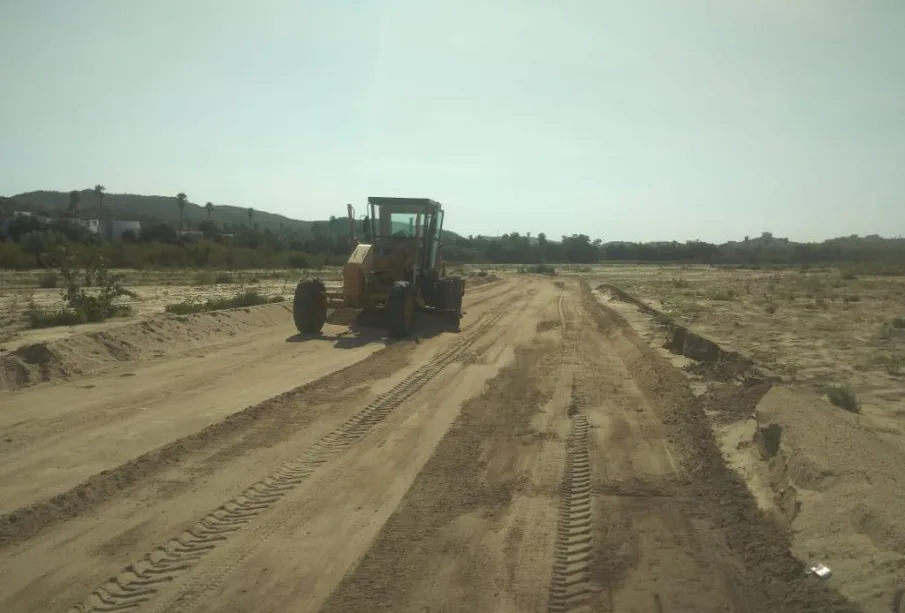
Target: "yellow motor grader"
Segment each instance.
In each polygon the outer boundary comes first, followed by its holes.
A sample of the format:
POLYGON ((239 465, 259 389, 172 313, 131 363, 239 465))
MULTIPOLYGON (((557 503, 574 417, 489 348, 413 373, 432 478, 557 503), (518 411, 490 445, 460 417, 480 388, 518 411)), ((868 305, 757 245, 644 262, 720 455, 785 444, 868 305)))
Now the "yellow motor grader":
POLYGON ((317 278, 300 280, 295 291, 293 310, 295 325, 301 334, 320 333, 325 322, 328 308, 350 308, 372 313, 382 311, 389 337, 407 337, 412 333, 416 310, 430 310, 448 317, 458 331, 465 288, 464 278, 447 275, 440 251, 444 213, 441 204, 430 199, 408 198, 368 197, 369 214, 361 221, 365 241, 359 242, 356 236, 357 223, 353 206, 348 206, 352 252, 343 268, 343 286, 340 292, 328 292, 322 280, 317 278))

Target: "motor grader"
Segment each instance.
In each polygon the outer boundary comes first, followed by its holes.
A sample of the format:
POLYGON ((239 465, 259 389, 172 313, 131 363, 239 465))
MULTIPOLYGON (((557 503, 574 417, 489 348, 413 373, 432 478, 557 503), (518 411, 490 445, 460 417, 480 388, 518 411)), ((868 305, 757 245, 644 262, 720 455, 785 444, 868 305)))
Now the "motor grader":
POLYGON ((328 292, 322 279, 302 279, 295 290, 293 310, 295 325, 301 334, 318 334, 325 323, 328 309, 346 308, 359 309, 384 321, 388 335, 397 339, 412 334, 416 311, 431 311, 448 318, 458 331, 466 282, 460 277, 447 275, 440 251, 444 212, 440 203, 429 199, 408 198, 368 197, 369 211, 360 222, 365 240, 359 243, 356 233, 358 225, 352 205, 347 206, 352 250, 343 268, 342 291, 328 292))

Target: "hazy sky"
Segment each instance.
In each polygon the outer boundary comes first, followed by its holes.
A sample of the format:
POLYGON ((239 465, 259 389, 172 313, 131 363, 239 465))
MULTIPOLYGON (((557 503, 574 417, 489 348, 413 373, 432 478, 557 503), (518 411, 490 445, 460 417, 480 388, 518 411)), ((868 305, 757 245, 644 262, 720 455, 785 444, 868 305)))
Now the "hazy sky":
POLYGON ((855 233, 905 234, 905 0, 319 0, 0 0, 0 195, 39 189, 69 190, 104 183, 109 191, 169 195, 184 190, 192 201, 242 205, 304 219, 344 214, 346 202, 362 204, 368 195, 431 197, 447 206, 447 228, 466 234, 545 231, 552 237, 580 231, 605 240, 733 239, 765 230, 800 240, 855 233))

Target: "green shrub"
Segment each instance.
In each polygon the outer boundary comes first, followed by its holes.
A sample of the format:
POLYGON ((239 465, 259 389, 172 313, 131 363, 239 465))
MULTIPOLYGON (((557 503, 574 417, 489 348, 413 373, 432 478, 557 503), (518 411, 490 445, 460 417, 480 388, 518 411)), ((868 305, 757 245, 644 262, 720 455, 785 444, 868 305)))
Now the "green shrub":
POLYGON ((730 288, 725 289, 721 289, 714 292, 710 295, 710 299, 717 301, 730 301, 734 300, 737 296, 736 291, 730 288))
POLYGON ((195 285, 213 285, 215 282, 215 277, 211 272, 207 271, 202 271, 195 274, 193 280, 195 285))
POLYGON ((48 271, 41 276, 39 280, 39 287, 45 289, 52 289, 58 287, 59 279, 59 274, 53 271, 48 271))
POLYGON ((853 413, 859 413, 861 408, 856 396, 855 392, 846 386, 829 386, 825 392, 830 403, 853 413))
POLYGON ((520 268, 519 269, 519 273, 526 274, 535 274, 556 275, 557 273, 555 267, 545 264, 539 264, 520 268))
POLYGON ((197 300, 192 300, 166 305, 165 312, 180 315, 254 306, 286 301, 283 296, 265 296, 254 290, 242 290, 232 297, 224 298, 213 298, 205 301, 197 300))
POLYGON ((88 263, 81 273, 72 267, 73 258, 66 256, 65 252, 56 253, 54 258, 60 262, 60 276, 65 280, 65 286, 61 291, 64 307, 57 309, 45 309, 32 302, 24 314, 30 327, 35 328, 84 324, 90 322, 100 322, 112 317, 124 316, 132 313, 131 307, 114 303, 117 299, 127 296, 135 298, 135 294, 122 285, 122 276, 109 274, 106 261, 96 249, 90 254, 88 263))
POLYGON ((308 269, 312 267, 309 257, 303 253, 293 253, 288 256, 288 263, 290 267, 297 269, 308 269))
POLYGON ((33 329, 44 328, 59 326, 71 326, 86 323, 87 321, 83 315, 69 309, 45 309, 32 302, 24 313, 29 327, 33 329))

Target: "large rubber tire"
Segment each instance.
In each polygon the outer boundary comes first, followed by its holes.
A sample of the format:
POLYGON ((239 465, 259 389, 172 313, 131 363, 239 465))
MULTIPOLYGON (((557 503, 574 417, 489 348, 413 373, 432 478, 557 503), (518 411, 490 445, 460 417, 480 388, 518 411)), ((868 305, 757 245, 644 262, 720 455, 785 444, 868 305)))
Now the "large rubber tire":
POLYGON ((415 307, 415 298, 413 285, 406 281, 398 281, 394 285, 389 294, 386 305, 387 333, 392 338, 404 338, 409 336, 413 330, 415 307))
POLYGON ((442 306, 447 312, 447 317, 456 333, 460 331, 460 322, 462 315, 462 299, 464 295, 465 287, 464 279, 457 277, 445 277, 440 279, 438 285, 440 294, 443 298, 442 306))
POLYGON ((315 334, 321 332, 326 319, 326 306, 327 302, 326 289, 322 280, 316 279, 306 279, 299 282, 295 291, 293 309, 294 322, 299 333, 304 334, 315 334))

